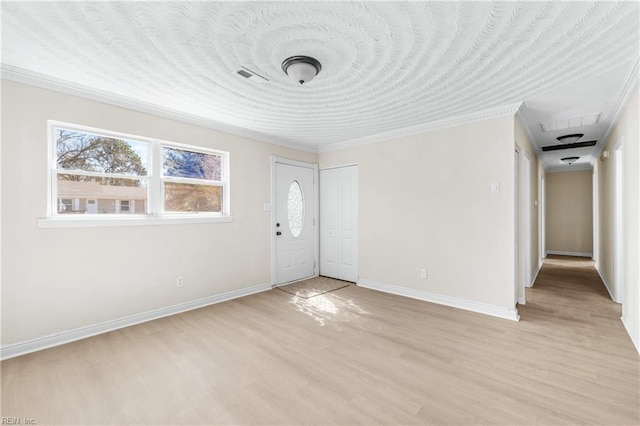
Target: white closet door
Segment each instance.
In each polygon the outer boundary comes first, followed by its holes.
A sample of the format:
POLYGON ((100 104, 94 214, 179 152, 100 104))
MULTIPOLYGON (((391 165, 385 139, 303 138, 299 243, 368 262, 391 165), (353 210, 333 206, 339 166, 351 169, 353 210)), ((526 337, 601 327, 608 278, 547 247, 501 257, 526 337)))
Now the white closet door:
POLYGON ((358 240, 357 236, 358 222, 358 166, 353 166, 323 170, 320 173, 320 239, 320 274, 326 276, 353 282, 357 282, 358 276, 358 240))

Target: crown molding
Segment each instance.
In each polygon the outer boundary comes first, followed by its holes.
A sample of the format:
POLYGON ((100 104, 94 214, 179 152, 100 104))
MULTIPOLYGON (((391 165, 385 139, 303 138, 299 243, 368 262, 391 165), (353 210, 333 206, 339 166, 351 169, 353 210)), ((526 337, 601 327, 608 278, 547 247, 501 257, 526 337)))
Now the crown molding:
POLYGON ((317 147, 299 144, 280 138, 195 115, 173 110, 159 105, 141 101, 42 74, 5 64, 0 67, 2 79, 55 91, 128 109, 203 127, 266 143, 282 146, 307 152, 327 152, 409 136, 506 116, 514 116, 522 106, 522 102, 492 108, 475 113, 390 131, 342 142, 317 147))
POLYGON ((531 130, 535 124, 529 117, 526 102, 523 102, 522 106, 516 113, 516 118, 520 123, 527 135, 529 140, 529 144, 535 153, 538 160, 545 172, 551 172, 566 171, 566 168, 558 169, 557 166, 552 166, 547 163, 547 158, 541 148, 538 144, 531 130))
POLYGON ((319 146, 317 150, 319 153, 340 150, 364 145, 377 143, 389 140, 440 130, 447 128, 493 119, 508 116, 514 116, 523 103, 518 101, 518 103, 500 106, 470 114, 441 120, 417 125, 350 140, 348 141, 319 146))
POLYGON ((638 86, 639 82, 640 64, 640 54, 635 59, 635 60, 624 81, 625 81, 623 86, 613 103, 609 117, 607 117, 609 123, 598 142, 594 155, 593 164, 597 161, 600 156, 602 151, 606 145, 608 139, 615 126, 618 122, 626 104, 633 92, 638 86))
POLYGON ((533 134, 530 129, 533 127, 534 123, 532 123, 528 115, 526 104, 524 101, 521 106, 515 114, 516 118, 524 129, 525 133, 526 133, 529 140, 529 144, 538 157, 541 158, 543 152, 536 142, 535 138, 533 134))
POLYGON ((0 70, 2 79, 50 90, 136 111, 199 126, 266 143, 273 144, 308 152, 316 152, 316 147, 298 144, 284 139, 199 116, 182 112, 151 103, 145 102, 60 79, 2 63, 0 70))

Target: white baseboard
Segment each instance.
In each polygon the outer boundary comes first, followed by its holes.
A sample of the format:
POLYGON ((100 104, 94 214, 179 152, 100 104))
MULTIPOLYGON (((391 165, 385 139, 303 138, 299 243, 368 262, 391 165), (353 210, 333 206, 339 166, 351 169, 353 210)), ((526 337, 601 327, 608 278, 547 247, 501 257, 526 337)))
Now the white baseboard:
POLYGON ((615 296, 614 295, 613 287, 611 286, 605 277, 597 267, 596 270, 597 271, 600 278, 604 284, 612 300, 616 303, 622 303, 617 301, 615 296))
POLYGON ((0 359, 4 360, 29 353, 68 343, 100 334, 141 323, 214 304, 272 289, 271 283, 267 283, 228 292, 174 305, 121 318, 107 321, 83 327, 4 346, 0 349, 0 359))
POLYGON ((559 251, 548 250, 546 253, 547 255, 551 254, 552 255, 561 255, 568 256, 585 257, 592 258, 593 254, 592 253, 580 252, 559 251))
POLYGON ((630 329, 630 328, 624 318, 625 317, 621 317, 621 320, 631 340, 639 354, 640 354, 640 337, 637 333, 635 336, 630 329))
POLYGON ((526 305, 526 301, 525 297, 519 297, 518 304, 522 305, 526 305))
POLYGON ((519 316, 516 309, 509 309, 498 306, 441 295, 403 287, 366 280, 360 279, 358 285, 362 287, 393 294, 438 304, 466 310, 515 321, 519 321, 519 316))

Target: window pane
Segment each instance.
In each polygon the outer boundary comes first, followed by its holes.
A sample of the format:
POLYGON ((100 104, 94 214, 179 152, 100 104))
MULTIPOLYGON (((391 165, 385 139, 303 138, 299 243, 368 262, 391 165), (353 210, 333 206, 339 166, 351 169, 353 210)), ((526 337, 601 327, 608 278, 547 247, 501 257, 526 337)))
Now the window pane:
POLYGON ((164 189, 164 208, 166 212, 182 212, 186 213, 203 212, 213 212, 220 213, 222 210, 222 187, 217 186, 179 183, 165 182, 164 189))
POLYGON ((146 214, 148 202, 148 189, 146 180, 132 179, 108 178, 82 176, 60 173, 57 180, 57 199, 61 199, 62 203, 58 203, 58 214, 117 214, 117 201, 124 198, 135 202, 135 214, 146 214), (65 200, 74 200, 74 202, 69 202, 65 200))
POLYGON ((163 170, 164 176, 190 178, 217 181, 221 181, 221 156, 219 155, 202 153, 172 148, 163 147, 163 170))
POLYGON ((293 237, 299 237, 302 232, 304 224, 304 205, 302 191, 298 181, 293 181, 290 186, 288 196, 287 207, 289 227, 293 237))
POLYGON ((148 143, 118 139, 70 130, 56 129, 57 168, 67 170, 80 170, 93 172, 112 173, 140 176, 146 176, 148 168, 148 143))

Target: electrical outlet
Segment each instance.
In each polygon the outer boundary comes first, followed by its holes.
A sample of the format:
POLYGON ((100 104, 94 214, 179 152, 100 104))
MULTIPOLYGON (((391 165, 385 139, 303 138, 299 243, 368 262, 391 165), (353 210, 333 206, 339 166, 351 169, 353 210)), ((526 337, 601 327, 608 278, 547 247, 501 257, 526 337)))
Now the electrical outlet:
POLYGON ((421 279, 427 279, 428 277, 427 269, 421 269, 421 279))
POLYGON ((181 288, 184 287, 184 280, 182 276, 178 276, 176 282, 176 286, 177 288, 181 288))

